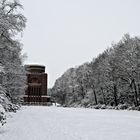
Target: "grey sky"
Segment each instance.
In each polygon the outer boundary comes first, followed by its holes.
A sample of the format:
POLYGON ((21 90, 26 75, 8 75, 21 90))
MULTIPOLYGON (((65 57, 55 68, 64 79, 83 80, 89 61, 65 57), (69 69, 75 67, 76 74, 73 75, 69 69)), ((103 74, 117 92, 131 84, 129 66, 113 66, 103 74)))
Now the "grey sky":
POLYGON ((27 52, 28 58, 26 63, 33 63, 42 64, 46 66, 46 70, 49 75, 49 87, 52 87, 56 79, 64 73, 68 68, 76 66, 88 61, 90 61, 100 53, 102 53, 113 41, 116 42, 120 40, 124 33, 130 33, 131 36, 140 36, 140 0, 20 0, 24 7, 24 14, 28 20, 27 25, 22 42, 24 43, 24 52, 27 52))

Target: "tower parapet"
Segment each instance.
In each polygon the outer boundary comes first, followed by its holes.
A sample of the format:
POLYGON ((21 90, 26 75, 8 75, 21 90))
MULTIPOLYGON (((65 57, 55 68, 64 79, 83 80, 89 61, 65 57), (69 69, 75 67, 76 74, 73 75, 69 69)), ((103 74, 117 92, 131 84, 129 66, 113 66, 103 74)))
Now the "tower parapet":
POLYGON ((32 73, 45 73, 45 66, 41 65, 26 65, 25 67, 27 72, 32 73))

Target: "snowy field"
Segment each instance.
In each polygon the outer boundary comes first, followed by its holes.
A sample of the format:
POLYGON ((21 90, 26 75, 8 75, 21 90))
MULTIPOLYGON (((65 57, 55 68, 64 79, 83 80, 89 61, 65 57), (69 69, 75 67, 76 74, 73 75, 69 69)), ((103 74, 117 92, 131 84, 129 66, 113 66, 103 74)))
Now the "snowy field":
POLYGON ((82 109, 54 107, 36 106, 31 106, 27 107, 23 107, 18 113, 12 114, 11 118, 9 115, 8 123, 4 127, 0 128, 0 140, 140 140, 140 112, 134 111, 127 111, 105 110, 82 109))

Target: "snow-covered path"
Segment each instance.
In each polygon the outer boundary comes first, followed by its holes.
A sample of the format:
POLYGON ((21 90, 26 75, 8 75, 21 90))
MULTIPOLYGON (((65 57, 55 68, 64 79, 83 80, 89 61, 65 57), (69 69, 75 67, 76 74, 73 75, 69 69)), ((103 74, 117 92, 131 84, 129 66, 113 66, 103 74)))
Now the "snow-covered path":
POLYGON ((28 107, 24 107, 17 113, 12 117, 8 119, 8 123, 2 128, 0 128, 0 140, 140 140, 140 112, 134 111, 125 111, 105 110, 83 109, 65 108, 38 106, 30 106, 28 107))

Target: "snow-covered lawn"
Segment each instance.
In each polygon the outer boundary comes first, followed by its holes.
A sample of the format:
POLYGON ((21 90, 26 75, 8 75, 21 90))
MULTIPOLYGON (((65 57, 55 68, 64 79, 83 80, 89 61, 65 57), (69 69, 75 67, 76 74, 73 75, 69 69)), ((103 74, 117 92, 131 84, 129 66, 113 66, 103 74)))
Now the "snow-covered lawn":
POLYGON ((26 106, 21 109, 18 113, 12 115, 12 117, 9 117, 8 122, 4 127, 0 128, 0 140, 140 140, 140 112, 134 111, 124 111, 106 110, 102 110, 71 108, 52 107, 40 106, 26 106))

